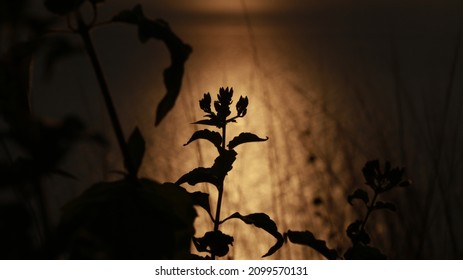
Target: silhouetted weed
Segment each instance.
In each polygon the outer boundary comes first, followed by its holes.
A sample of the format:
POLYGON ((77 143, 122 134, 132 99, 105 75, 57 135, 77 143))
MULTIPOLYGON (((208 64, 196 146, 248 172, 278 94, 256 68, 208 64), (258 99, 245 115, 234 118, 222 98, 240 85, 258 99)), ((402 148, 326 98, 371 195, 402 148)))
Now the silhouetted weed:
POLYGON ((195 124, 205 125, 215 127, 221 129, 221 133, 207 129, 196 131, 185 145, 199 139, 203 139, 207 140, 213 144, 217 150, 219 154, 212 166, 208 168, 202 167, 197 168, 182 176, 175 184, 187 183, 191 185, 204 182, 214 185, 218 191, 218 196, 215 216, 212 215, 209 203, 209 194, 200 192, 196 192, 191 194, 195 204, 199 205, 206 210, 214 225, 213 230, 205 233, 204 237, 193 237, 193 243, 199 252, 206 252, 210 253, 210 258, 223 257, 229 252, 229 245, 232 245, 234 240, 232 236, 227 235, 219 230, 220 225, 229 220, 234 219, 239 219, 248 224, 253 225, 266 231, 277 239, 276 244, 270 248, 268 252, 263 257, 269 256, 276 252, 283 244, 283 237, 278 231, 277 226, 273 220, 265 213, 256 213, 244 215, 237 212, 226 218, 221 220, 220 216, 224 186, 224 180, 230 170, 236 158, 237 153, 234 148, 244 143, 265 141, 269 138, 261 138, 252 133, 246 132, 242 133, 235 137, 227 143, 226 137, 227 129, 227 125, 245 116, 247 112, 248 98, 240 96, 239 100, 236 104, 236 115, 229 118, 231 114, 230 105, 232 104, 233 88, 220 88, 216 101, 213 103, 215 111, 211 110, 211 97, 209 93, 204 94, 204 96, 199 102, 200 108, 206 113, 205 118, 194 123, 195 124))
POLYGON ((285 233, 285 239, 288 239, 292 243, 304 245, 312 248, 328 259, 386 259, 386 256, 378 249, 370 245, 371 239, 365 227, 372 213, 381 210, 396 211, 396 206, 391 202, 387 202, 378 200, 379 196, 394 189, 401 187, 406 187, 410 185, 410 180, 403 180, 404 168, 391 168, 390 162, 386 161, 383 172, 380 168, 380 164, 378 160, 373 160, 366 163, 362 170, 366 185, 370 187, 373 196, 370 200, 369 192, 361 188, 356 189, 352 194, 347 197, 348 203, 352 205, 354 200, 360 200, 366 211, 363 218, 356 220, 349 225, 346 230, 346 234, 351 241, 352 245, 343 255, 333 249, 328 248, 325 241, 317 239, 311 231, 289 231, 285 233))

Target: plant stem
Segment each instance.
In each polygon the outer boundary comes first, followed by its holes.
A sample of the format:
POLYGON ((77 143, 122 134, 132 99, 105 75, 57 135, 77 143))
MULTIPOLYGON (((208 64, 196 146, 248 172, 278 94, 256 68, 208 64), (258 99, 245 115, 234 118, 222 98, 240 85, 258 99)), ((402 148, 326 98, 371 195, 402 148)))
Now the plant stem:
POLYGON ((78 26, 77 32, 79 33, 84 43, 87 52, 91 61, 106 106, 118 144, 123 156, 125 167, 127 170, 129 178, 136 178, 136 171, 133 164, 120 122, 114 105, 111 96, 101 65, 99 61, 94 47, 89 32, 89 27, 82 18, 81 14, 77 11, 76 15, 78 26))
POLYGON ((369 207, 368 205, 368 210, 364 219, 362 223, 360 228, 360 232, 362 232, 363 231, 367 221, 370 215, 373 211, 373 207, 376 201, 378 194, 379 193, 375 191, 375 193, 370 205, 369 207))
MULTIPOLYGON (((220 186, 218 186, 218 198, 216 210, 216 214, 214 222, 214 232, 216 232, 219 230, 220 220, 220 216, 222 200, 224 188, 224 181, 222 181, 220 186)), ((222 130, 222 147, 225 151, 226 135, 226 123, 225 121, 222 130)), ((216 258, 215 253, 211 253, 211 257, 214 261, 216 258)))

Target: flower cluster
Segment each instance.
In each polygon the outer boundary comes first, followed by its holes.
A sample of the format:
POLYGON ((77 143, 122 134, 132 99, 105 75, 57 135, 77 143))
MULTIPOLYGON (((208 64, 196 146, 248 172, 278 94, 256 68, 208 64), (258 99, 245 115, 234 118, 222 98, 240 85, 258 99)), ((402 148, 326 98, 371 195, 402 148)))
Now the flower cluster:
POLYGON ((214 100, 214 106, 215 112, 212 111, 211 106, 212 99, 210 93, 205 93, 203 98, 199 102, 200 108, 206 113, 205 117, 208 119, 201 120, 194 123, 198 124, 211 125, 216 127, 221 128, 227 123, 232 122, 236 122, 236 118, 241 118, 245 116, 247 112, 247 107, 249 102, 247 97, 240 96, 240 98, 236 105, 236 109, 237 113, 233 118, 227 119, 231 114, 230 106, 232 103, 233 92, 233 88, 223 88, 223 87, 219 89, 216 102, 214 100))

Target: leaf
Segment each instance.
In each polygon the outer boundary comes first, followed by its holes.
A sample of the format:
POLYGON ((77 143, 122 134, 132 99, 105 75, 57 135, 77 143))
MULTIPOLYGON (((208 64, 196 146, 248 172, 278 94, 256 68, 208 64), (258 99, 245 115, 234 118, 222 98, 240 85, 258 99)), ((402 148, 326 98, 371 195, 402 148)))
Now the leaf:
POLYGON ((220 123, 216 118, 212 118, 210 119, 206 119, 198 121, 197 121, 191 124, 199 124, 204 125, 215 126, 220 128, 221 126, 220 127, 220 123))
POLYGON ((237 212, 222 221, 221 224, 227 220, 235 218, 240 219, 247 224, 251 224, 257 227, 262 229, 270 234, 277 239, 277 242, 271 247, 267 253, 261 257, 266 257, 274 254, 277 250, 281 248, 284 242, 284 238, 279 232, 276 224, 267 214, 263 213, 255 213, 244 216, 237 212))
POLYGON ((285 235, 292 243, 303 245, 310 247, 318 252, 328 259, 331 260, 335 260, 339 258, 337 251, 333 249, 329 249, 326 245, 326 241, 316 239, 312 232, 308 231, 301 232, 299 231, 293 231, 289 230, 285 235))
POLYGON ((386 202, 378 201, 374 204, 373 209, 373 210, 377 210, 384 209, 389 210, 395 212, 397 210, 395 205, 393 203, 389 202, 386 202))
POLYGON ((351 240, 353 244, 358 244, 356 243, 362 242, 363 244, 367 244, 371 241, 370 237, 367 232, 363 229, 361 229, 362 224, 362 220, 357 220, 353 222, 347 227, 346 233, 347 235, 351 240))
POLYGON ((199 238, 193 237, 193 243, 199 252, 208 252, 214 255, 221 257, 225 256, 229 251, 229 245, 233 245, 234 238, 231 236, 225 234, 220 231, 211 231, 206 233, 203 237, 199 238))
POLYGON ((181 185, 179 184, 187 183, 193 186, 199 183, 210 183, 218 187, 222 184, 221 183, 217 176, 213 171, 211 168, 210 168, 198 167, 200 168, 195 168, 195 169, 179 178, 175 184, 181 185))
POLYGON ((215 160, 213 165, 211 168, 213 172, 218 178, 222 183, 224 179, 228 172, 232 170, 233 166, 232 166, 236 158, 237 153, 233 150, 221 150, 220 154, 219 155, 215 160))
POLYGON ((352 201, 355 199, 359 199, 363 201, 365 204, 366 205, 368 203, 369 199, 368 193, 365 190, 361 189, 356 189, 353 194, 352 194, 348 196, 348 200, 349 204, 353 205, 352 201))
POLYGON ((260 138, 254 134, 250 133, 241 133, 241 134, 233 138, 228 144, 229 149, 233 149, 237 146, 244 143, 251 142, 257 142, 266 141, 270 138, 266 137, 264 140, 264 138, 260 138))
POLYGON ((208 213, 212 220, 214 220, 212 216, 210 206, 209 199, 209 195, 210 194, 201 192, 197 191, 199 192, 189 193, 194 205, 196 205, 202 207, 208 213))
POLYGON ((189 144, 193 141, 199 139, 205 139, 211 142, 218 149, 219 153, 221 149, 222 138, 220 134, 220 133, 206 129, 204 130, 196 131, 192 136, 189 141, 185 144, 183 145, 185 146, 189 144))
POLYGON ((223 185, 223 181, 228 172, 232 169, 232 165, 236 158, 236 152, 232 150, 223 150, 220 154, 216 159, 212 167, 210 168, 199 167, 184 175, 179 179, 177 180, 176 184, 180 184, 187 183, 193 186, 198 183, 202 183, 202 182, 214 184, 218 189, 223 185))
POLYGON ((128 142, 128 147, 131 157, 132 163, 134 170, 135 174, 138 173, 140 167, 144 156, 145 150, 145 141, 138 127, 136 127, 130 136, 128 142))
POLYGON ((171 65, 164 70, 164 81, 167 91, 165 95, 157 107, 155 125, 157 126, 173 107, 179 94, 181 86, 184 70, 184 64, 192 51, 191 46, 182 42, 182 41, 176 34, 172 32, 168 24, 162 20, 152 20, 145 17, 141 5, 137 5, 131 10, 126 10, 113 17, 113 21, 137 25, 138 29, 138 35, 139 39, 142 43, 146 43, 151 38, 163 41, 169 51, 171 60, 171 65))

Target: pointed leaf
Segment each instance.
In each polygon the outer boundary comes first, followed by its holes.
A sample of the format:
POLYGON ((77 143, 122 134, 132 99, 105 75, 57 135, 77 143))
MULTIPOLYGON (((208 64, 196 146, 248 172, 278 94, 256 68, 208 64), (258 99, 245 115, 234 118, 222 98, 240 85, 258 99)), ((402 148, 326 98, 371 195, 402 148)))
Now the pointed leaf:
POLYGON ((244 143, 251 142, 257 142, 266 141, 270 138, 266 137, 264 140, 264 138, 260 138, 254 134, 250 133, 241 133, 241 134, 237 136, 229 142, 227 146, 230 148, 228 149, 233 149, 237 146, 244 143))
POLYGON ((361 189, 356 189, 353 194, 352 194, 348 196, 348 200, 349 204, 353 205, 352 201, 355 199, 359 199, 363 201, 365 204, 366 205, 368 203, 369 199, 368 193, 365 190, 361 189))
POLYGON ((321 254, 325 257, 330 260, 335 260, 339 258, 337 251, 333 249, 329 249, 326 245, 326 241, 316 239, 312 232, 308 231, 301 232, 297 231, 293 231, 289 230, 285 235, 292 243, 298 244, 305 245, 312 248, 321 254))
POLYGON ((183 145, 185 146, 189 144, 193 141, 199 139, 205 139, 210 141, 219 151, 220 152, 222 140, 220 133, 206 129, 204 130, 196 131, 192 136, 189 141, 185 144, 183 145))
POLYGON ((203 120, 197 121, 191 124, 197 124, 213 126, 220 127, 220 123, 216 120, 218 119, 207 119, 203 120))
POLYGON ((387 202, 377 201, 373 207, 373 210, 385 209, 388 210, 395 212, 397 210, 395 205, 392 203, 391 202, 387 202))
POLYGON ((138 173, 138 171, 141 165, 144 156, 145 150, 145 141, 138 127, 136 127, 130 136, 128 142, 128 148, 131 155, 132 164, 135 169, 135 173, 138 173))
POLYGON ((284 238, 279 232, 276 224, 267 214, 263 213, 255 213, 244 216, 237 212, 222 221, 221 224, 227 220, 235 218, 240 219, 247 224, 251 224, 266 231, 267 232, 277 239, 277 241, 274 246, 271 247, 267 253, 261 257, 266 257, 274 254, 277 250, 281 248, 284 242, 284 238))
POLYGON ((209 195, 210 194, 201 192, 197 191, 199 192, 189 193, 194 205, 196 205, 202 207, 208 213, 212 220, 214 220, 211 213, 209 199, 209 195))
POLYGON ((209 168, 199 167, 184 175, 180 178, 179 178, 175 184, 179 184, 187 183, 193 186, 197 184, 198 183, 210 183, 218 187, 221 183, 214 172, 213 172, 211 168, 209 168))

